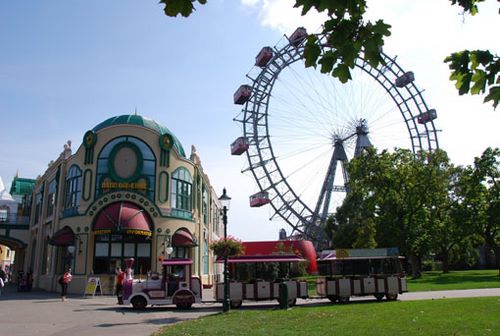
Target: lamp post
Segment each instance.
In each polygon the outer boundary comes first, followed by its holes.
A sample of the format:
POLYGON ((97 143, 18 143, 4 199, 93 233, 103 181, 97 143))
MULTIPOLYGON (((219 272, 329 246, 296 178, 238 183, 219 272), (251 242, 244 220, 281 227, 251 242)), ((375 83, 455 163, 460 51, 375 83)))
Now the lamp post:
POLYGON ((165 252, 167 256, 167 259, 171 257, 170 256, 173 252, 173 247, 171 245, 171 237, 168 230, 168 232, 166 236, 164 244, 165 244, 165 252))
POLYGON ((71 268, 72 268, 73 259, 75 250, 75 246, 74 245, 70 245, 66 247, 69 255, 68 258, 68 267, 71 268))
MULTIPOLYGON (((228 257, 226 253, 224 256, 224 274, 223 272, 224 280, 224 291, 223 308, 223 312, 229 311, 229 295, 228 272, 228 257)), ((223 193, 219 200, 221 202, 222 208, 223 221, 224 229, 224 240, 228 239, 227 238, 227 212, 229 208, 231 198, 226 194, 226 188, 224 188, 223 193)))

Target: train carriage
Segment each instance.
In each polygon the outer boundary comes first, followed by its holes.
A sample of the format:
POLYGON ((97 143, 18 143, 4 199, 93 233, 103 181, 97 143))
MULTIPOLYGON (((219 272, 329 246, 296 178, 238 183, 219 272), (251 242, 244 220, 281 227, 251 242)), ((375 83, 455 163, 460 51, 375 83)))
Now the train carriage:
MULTIPOLYGON (((232 308, 240 308, 244 300, 256 301, 271 300, 279 300, 279 286, 283 283, 287 284, 288 298, 288 305, 294 305, 297 298, 307 298, 307 282, 303 281, 290 279, 290 273, 293 266, 297 267, 300 262, 304 263, 308 261, 297 255, 259 255, 255 256, 241 256, 228 258, 228 264, 230 271, 231 278, 229 282, 229 300, 232 308)), ((221 282, 216 284, 216 300, 222 302, 224 298, 224 283, 221 282)), ((223 262, 222 258, 219 262, 223 262)))
POLYGON ((396 300, 399 294, 407 292, 406 278, 402 266, 401 261, 403 258, 394 253, 398 249, 362 249, 356 250, 351 250, 324 251, 318 260, 318 268, 320 276, 316 281, 316 287, 317 295, 321 297, 327 297, 330 301, 335 302, 345 303, 349 301, 351 296, 366 296, 373 295, 377 300, 381 300, 385 297, 389 300, 396 300))

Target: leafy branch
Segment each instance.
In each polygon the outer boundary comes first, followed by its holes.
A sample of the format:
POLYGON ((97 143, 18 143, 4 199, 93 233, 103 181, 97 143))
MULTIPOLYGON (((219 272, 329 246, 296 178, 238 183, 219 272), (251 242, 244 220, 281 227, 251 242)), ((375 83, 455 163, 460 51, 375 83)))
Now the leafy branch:
POLYGON ((455 85, 458 90, 460 95, 466 94, 470 92, 472 95, 488 93, 484 99, 484 103, 492 101, 495 109, 500 101, 500 58, 496 55, 491 54, 489 51, 477 50, 471 51, 465 50, 454 53, 447 57, 444 61, 449 64, 449 67, 452 72, 450 76, 450 80, 455 81, 455 85))
POLYGON ((164 11, 166 15, 172 17, 176 17, 179 13, 184 17, 189 17, 195 9, 193 2, 197 2, 202 5, 206 4, 207 0, 160 0, 159 4, 161 3, 165 5, 164 11))

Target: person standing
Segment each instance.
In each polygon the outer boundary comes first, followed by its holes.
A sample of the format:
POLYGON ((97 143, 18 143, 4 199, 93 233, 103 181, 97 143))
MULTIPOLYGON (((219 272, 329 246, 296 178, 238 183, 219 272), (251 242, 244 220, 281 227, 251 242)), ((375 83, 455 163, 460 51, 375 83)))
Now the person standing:
POLYGON ((116 284, 115 284, 117 300, 117 304, 123 304, 123 283, 125 276, 125 272, 122 271, 120 267, 116 267, 115 276, 116 284))
POLYGON ((68 269, 63 275, 60 279, 59 282, 61 286, 61 300, 63 303, 66 299, 67 292, 68 286, 72 279, 71 268, 68 268, 68 269))

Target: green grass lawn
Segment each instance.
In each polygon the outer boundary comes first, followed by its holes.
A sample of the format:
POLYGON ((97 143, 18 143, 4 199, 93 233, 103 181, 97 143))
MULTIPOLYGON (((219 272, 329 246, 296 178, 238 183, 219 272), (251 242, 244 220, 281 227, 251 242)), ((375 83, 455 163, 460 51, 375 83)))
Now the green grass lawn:
POLYGON ((449 273, 444 274, 438 271, 424 272, 422 278, 414 279, 408 277, 407 283, 409 292, 422 291, 453 290, 460 289, 496 288, 500 288, 500 277, 498 277, 498 270, 469 270, 467 271, 452 271, 449 273))
MULTIPOLYGON (((422 278, 414 279, 409 276, 407 278, 408 289, 410 292, 421 291, 455 290, 460 289, 498 288, 500 288, 500 277, 498 277, 498 270, 468 270, 466 271, 451 271, 445 274, 439 271, 423 272, 422 278)), ((308 282, 308 290, 309 296, 315 296, 316 294, 315 286, 316 276, 309 276, 300 278, 308 282)))
POLYGON ((370 303, 353 303, 346 305, 323 304, 312 306, 297 306, 288 310, 280 310, 269 308, 254 310, 232 310, 226 314, 221 313, 165 327, 157 335, 261 335, 271 336, 276 335, 354 335, 358 336, 367 335, 453 335, 457 336, 474 335, 500 335, 500 297, 485 297, 479 298, 426 300, 420 301, 378 302, 370 303))

